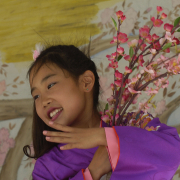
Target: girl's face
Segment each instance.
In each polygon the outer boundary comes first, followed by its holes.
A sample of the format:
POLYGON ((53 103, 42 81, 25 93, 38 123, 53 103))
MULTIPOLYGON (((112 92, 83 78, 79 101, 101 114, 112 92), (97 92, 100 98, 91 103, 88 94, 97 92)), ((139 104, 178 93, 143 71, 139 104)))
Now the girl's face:
POLYGON ((35 103, 36 111, 38 115, 44 122, 44 123, 48 125, 50 121, 54 121, 59 123, 63 125, 71 125, 76 122, 80 121, 84 118, 83 113, 86 107, 85 102, 86 102, 83 90, 80 85, 77 85, 73 78, 66 72, 68 71, 63 70, 55 65, 51 64, 43 65, 34 77, 34 69, 31 71, 29 80, 31 88, 31 93, 34 99, 35 103))

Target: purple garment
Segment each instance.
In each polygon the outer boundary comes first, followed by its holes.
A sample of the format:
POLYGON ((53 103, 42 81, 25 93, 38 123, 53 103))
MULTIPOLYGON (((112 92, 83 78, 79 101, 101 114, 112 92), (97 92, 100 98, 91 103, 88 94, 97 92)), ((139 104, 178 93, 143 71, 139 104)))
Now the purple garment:
MULTIPOLYGON (((162 126, 156 131, 149 131, 135 127, 125 126, 115 126, 116 132, 119 138, 120 148, 120 156, 116 167, 114 171, 111 176, 110 180, 162 180, 170 180, 175 173, 180 163, 180 139, 176 129, 161 123, 158 118, 156 118, 149 122, 148 126, 162 126)), ((59 144, 45 154, 37 160, 32 175, 34 180, 61 180, 65 179, 70 180, 84 180, 82 172, 82 169, 86 169, 90 163, 92 159, 94 154, 98 147, 93 148, 89 149, 74 149, 62 151, 58 148, 64 144, 59 144)), ((108 126, 102 121, 103 128, 108 126)))

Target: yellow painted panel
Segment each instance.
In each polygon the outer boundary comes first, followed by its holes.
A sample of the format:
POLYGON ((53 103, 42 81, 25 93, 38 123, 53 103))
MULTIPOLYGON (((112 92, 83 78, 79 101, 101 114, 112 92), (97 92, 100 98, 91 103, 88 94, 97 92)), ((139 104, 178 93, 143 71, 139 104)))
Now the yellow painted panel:
POLYGON ((75 44, 79 45, 83 44, 88 41, 90 36, 100 33, 100 31, 96 24, 92 24, 91 21, 96 18, 96 14, 98 13, 99 9, 99 4, 96 3, 102 3, 107 1, 111 2, 116 0, 0 0, 0 51, 4 52, 6 59, 2 61, 8 62, 15 62, 28 61, 32 60, 32 50, 36 43, 43 42, 43 38, 47 41, 51 43, 51 41, 60 41, 67 44, 80 40, 80 42, 75 44))

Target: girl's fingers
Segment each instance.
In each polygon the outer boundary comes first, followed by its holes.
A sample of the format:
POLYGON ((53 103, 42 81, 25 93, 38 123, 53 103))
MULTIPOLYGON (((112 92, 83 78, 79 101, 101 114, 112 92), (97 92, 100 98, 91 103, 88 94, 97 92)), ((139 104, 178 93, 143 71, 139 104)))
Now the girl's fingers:
POLYGON ((43 131, 43 134, 47 136, 51 136, 62 137, 72 137, 73 136, 72 133, 61 132, 51 131, 43 131))
POLYGON ((47 136, 46 139, 46 140, 50 142, 61 143, 72 143, 73 142, 71 138, 63 137, 51 137, 47 136))

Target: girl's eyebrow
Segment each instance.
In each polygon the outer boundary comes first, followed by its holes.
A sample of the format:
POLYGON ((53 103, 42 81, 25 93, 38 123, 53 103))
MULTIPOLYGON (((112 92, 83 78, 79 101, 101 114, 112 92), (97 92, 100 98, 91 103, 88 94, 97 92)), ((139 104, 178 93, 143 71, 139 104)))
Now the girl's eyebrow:
MULTIPOLYGON (((46 79, 50 79, 49 78, 56 75, 57 74, 48 74, 48 75, 44 77, 41 81, 41 84, 46 81, 48 80, 46 79)), ((35 87, 34 86, 31 90, 31 93, 32 95, 33 91, 37 88, 35 87)))

